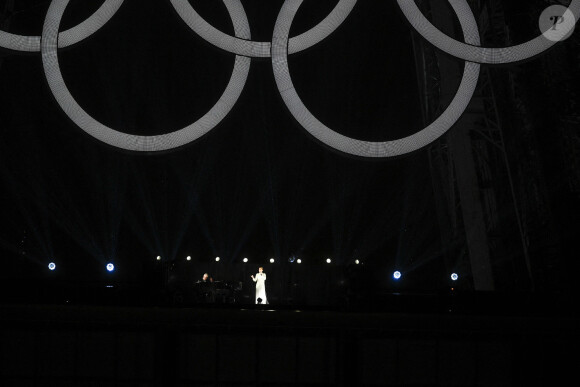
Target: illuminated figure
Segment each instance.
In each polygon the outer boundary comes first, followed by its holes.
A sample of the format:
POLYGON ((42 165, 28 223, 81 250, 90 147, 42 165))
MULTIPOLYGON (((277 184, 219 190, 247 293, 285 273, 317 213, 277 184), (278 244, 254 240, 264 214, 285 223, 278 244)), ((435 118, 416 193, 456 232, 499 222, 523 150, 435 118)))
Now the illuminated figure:
POLYGON ((256 282, 256 289, 255 296, 256 304, 268 304, 266 293, 265 283, 266 279, 266 275, 263 271, 263 267, 259 267, 259 274, 258 272, 254 278, 253 274, 251 277, 254 282, 256 282))

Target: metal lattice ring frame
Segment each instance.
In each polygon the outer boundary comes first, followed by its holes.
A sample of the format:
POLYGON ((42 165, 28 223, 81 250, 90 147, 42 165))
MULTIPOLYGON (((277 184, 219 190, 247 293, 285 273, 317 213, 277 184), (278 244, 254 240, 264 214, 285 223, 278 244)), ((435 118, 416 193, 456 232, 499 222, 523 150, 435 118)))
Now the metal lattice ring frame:
POLYGON ((235 36, 228 35, 216 29, 199 16, 187 0, 169 0, 179 15, 193 31, 210 43, 226 51, 236 54, 233 73, 224 93, 215 105, 201 118, 189 126, 171 133, 153 136, 140 136, 123 133, 103 125, 85 112, 68 91, 59 68, 57 48, 67 47, 84 39, 97 31, 110 20, 122 4, 124 0, 106 0, 97 11, 82 23, 62 33, 58 32, 62 16, 70 0, 52 0, 45 20, 42 37, 17 35, 0 31, 0 47, 27 52, 42 52, 43 65, 50 88, 60 106, 71 120, 90 135, 110 145, 132 151, 157 151, 171 149, 189 143, 213 129, 229 112, 240 96, 248 76, 251 57, 271 57, 277 86, 287 107, 300 124, 316 138, 335 149, 348 153, 368 157, 388 157, 404 154, 420 148, 435 140, 448 130, 462 115, 473 95, 479 74, 479 63, 495 64, 516 62, 538 55, 572 32, 580 11, 580 0, 573 0, 568 8, 564 8, 562 19, 566 21, 556 28, 547 30, 537 38, 518 46, 501 48, 479 48, 480 41, 474 16, 465 0, 448 0, 458 17, 464 33, 466 43, 459 42, 442 33, 427 20, 412 0, 397 0, 401 10, 412 26, 426 39, 440 49, 467 62, 458 92, 448 108, 431 125, 412 135, 398 140, 379 142, 362 141, 343 136, 326 127, 313 116, 303 104, 293 87, 288 67, 287 55, 306 49, 325 39, 348 17, 357 0, 340 0, 328 16, 309 31, 292 38, 288 37, 290 25, 303 0, 286 0, 277 19, 272 42, 259 42, 250 40, 250 29, 246 14, 240 0, 223 0, 234 25, 235 36))
MULTIPOLYGON (((249 57, 271 57, 271 43, 254 41, 231 36, 217 29, 205 21, 194 9, 187 0, 170 0, 176 11, 184 21, 191 29, 208 42, 219 48, 228 52, 249 57)), ((296 53, 311 47, 323 40, 336 30, 348 16, 356 4, 357 0, 340 0, 327 17, 309 30, 295 37, 289 38, 289 46, 288 50, 289 54, 296 53)), ((240 11, 229 11, 233 20, 246 17, 243 8, 241 5, 236 8, 240 11)), ((231 2, 239 2, 239 0, 223 0, 226 5, 231 2)))
MULTIPOLYGON (((580 0, 573 0, 562 16, 563 24, 559 25, 559 29, 549 29, 534 39, 516 46, 500 48, 485 48, 471 42, 462 43, 444 34, 429 22, 419 9, 414 0, 397 0, 400 8, 412 26, 428 41, 436 47, 449 54, 467 61, 485 64, 499 64, 512 63, 525 60, 540 54, 548 49, 571 33, 580 14, 580 0)), ((465 10, 460 13, 456 11, 459 20, 472 14, 471 10, 465 10)))
MULTIPOLYGON (((68 30, 61 32, 58 37, 58 43, 60 49, 77 43, 83 40, 97 31, 110 20, 120 7, 124 0, 106 0, 90 17, 78 25, 68 30)), ((41 36, 27 36, 9 33, 0 30, 0 47, 16 51, 27 52, 40 52, 40 48, 41 36)))
MULTIPOLYGON (((288 35, 293 19, 303 0, 286 0, 278 16, 274 30, 272 44, 272 62, 276 84, 284 102, 296 120, 313 136, 330 147, 349 154, 366 157, 390 157, 402 155, 416 150, 434 141, 447 131, 461 116, 472 98, 479 76, 480 64, 466 62, 463 76, 457 93, 448 107, 433 123, 416 133, 407 137, 390 141, 378 142, 364 141, 348 137, 334 131, 326 126, 310 113, 301 100, 293 85, 288 64, 288 35)), ((480 41, 477 25, 474 16, 465 0, 451 0, 450 2, 454 10, 458 15, 462 15, 460 22, 464 35, 465 40, 471 44, 479 45, 480 41)))
MULTIPOLYGON (((185 128, 169 133, 151 136, 141 136, 124 133, 108 127, 90 116, 75 100, 68 89, 61 74, 58 59, 58 31, 63 14, 70 0, 53 0, 48 10, 44 23, 41 42, 41 51, 44 70, 50 88, 58 103, 69 118, 78 126, 90 135, 107 144, 126 150, 148 152, 167 150, 187 144, 204 135, 216 126, 230 111, 238 99, 246 82, 250 67, 251 59, 243 56, 236 56, 231 78, 223 94, 213 107, 202 117, 185 128)), ((249 24, 239 1, 225 2, 233 20, 235 35, 245 39, 250 39, 249 24)))

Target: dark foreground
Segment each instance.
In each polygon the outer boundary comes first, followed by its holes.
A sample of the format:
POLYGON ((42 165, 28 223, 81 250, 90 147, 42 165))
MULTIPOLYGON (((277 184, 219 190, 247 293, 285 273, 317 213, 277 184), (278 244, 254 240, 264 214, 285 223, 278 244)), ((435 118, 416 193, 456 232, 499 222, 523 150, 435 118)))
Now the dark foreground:
POLYGON ((505 386, 564 385, 577 365, 580 321, 573 313, 573 300, 555 296, 447 293, 443 294, 385 294, 362 298, 351 298, 340 304, 323 306, 303 305, 253 305, 249 303, 180 305, 165 304, 133 306, 111 297, 83 304, 64 301, 59 304, 17 302, 8 296, 0 309, 0 386, 179 386, 196 385, 219 386, 281 386, 300 385, 323 386, 337 385, 440 386, 505 386))

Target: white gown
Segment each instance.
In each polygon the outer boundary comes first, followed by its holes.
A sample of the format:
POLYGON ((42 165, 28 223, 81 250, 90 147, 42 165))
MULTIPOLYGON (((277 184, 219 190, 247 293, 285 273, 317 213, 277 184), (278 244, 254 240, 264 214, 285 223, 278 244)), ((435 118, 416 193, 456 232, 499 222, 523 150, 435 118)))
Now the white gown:
POLYGON ((267 300, 265 284, 266 278, 266 274, 264 273, 257 273, 254 277, 254 282, 256 282, 255 301, 256 304, 258 304, 258 298, 261 298, 262 302, 260 303, 264 304, 268 304, 268 300, 267 300))

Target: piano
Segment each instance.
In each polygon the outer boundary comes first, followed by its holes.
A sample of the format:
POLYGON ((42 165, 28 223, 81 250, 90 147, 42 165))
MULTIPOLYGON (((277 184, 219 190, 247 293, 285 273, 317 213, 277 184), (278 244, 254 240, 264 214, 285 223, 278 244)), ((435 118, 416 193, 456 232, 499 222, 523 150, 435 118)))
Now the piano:
POLYGON ((237 303, 242 287, 242 282, 228 281, 198 281, 193 285, 194 295, 194 302, 198 303, 219 304, 230 304, 237 303))

